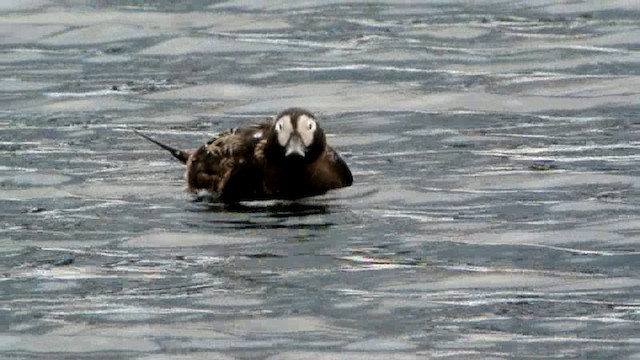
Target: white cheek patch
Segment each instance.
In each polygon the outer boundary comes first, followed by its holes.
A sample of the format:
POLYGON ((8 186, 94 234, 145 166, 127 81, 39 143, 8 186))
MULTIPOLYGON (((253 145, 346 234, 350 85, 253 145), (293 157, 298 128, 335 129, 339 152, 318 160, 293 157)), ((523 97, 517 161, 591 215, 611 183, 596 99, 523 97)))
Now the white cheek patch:
MULTIPOLYGON (((284 147, 287 143, 293 131, 293 128, 290 115, 286 115, 277 120, 282 124, 281 129, 277 135, 278 143, 284 147)), ((278 128, 276 124, 276 129, 278 128)))
POLYGON ((301 115, 298 120, 297 127, 298 133, 299 133, 304 145, 308 147, 312 144, 316 128, 316 124, 314 119, 306 115, 301 115))
POLYGON ((254 139, 258 139, 262 138, 263 134, 262 131, 257 131, 259 132, 254 133, 253 137, 254 139))

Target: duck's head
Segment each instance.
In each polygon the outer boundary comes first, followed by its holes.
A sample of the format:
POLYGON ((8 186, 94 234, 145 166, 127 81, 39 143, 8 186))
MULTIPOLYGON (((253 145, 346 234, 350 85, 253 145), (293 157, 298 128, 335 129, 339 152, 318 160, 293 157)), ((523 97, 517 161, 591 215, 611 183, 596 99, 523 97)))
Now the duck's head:
POLYGON ((289 108, 278 114, 274 122, 268 146, 272 151, 273 155, 288 161, 298 161, 311 162, 318 158, 324 150, 326 143, 325 134, 318 124, 314 115, 310 112, 306 110, 298 108, 289 108))

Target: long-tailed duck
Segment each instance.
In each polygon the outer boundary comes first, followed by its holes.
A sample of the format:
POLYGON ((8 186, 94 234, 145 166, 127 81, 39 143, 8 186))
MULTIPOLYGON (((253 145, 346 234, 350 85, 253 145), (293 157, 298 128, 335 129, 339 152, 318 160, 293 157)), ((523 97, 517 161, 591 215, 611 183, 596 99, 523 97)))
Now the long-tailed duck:
POLYGON ((301 108, 289 108, 277 115, 275 119, 268 119, 245 127, 235 128, 216 135, 205 144, 193 151, 183 151, 162 143, 139 132, 134 132, 167 150, 187 167, 185 175, 189 192, 204 190, 216 193, 221 201, 225 203, 252 200, 283 199, 292 200, 326 193, 327 191, 350 186, 353 182, 352 174, 346 163, 331 146, 327 144, 325 135, 313 114, 301 108))

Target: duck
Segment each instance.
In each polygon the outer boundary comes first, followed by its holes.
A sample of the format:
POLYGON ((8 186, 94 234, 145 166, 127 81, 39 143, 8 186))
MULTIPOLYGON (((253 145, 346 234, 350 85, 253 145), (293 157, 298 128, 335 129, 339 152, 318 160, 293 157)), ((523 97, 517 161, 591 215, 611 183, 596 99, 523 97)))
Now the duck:
POLYGON ((161 142, 137 130, 133 132, 168 151, 175 158, 185 165, 185 177, 188 191, 195 194, 204 191, 212 193, 221 201, 228 204, 242 201, 265 200, 295 200, 324 194, 329 191, 351 186, 353 182, 353 176, 347 164, 334 148, 328 144, 325 133, 314 114, 304 108, 288 108, 278 114, 273 118, 267 118, 242 127, 233 128, 215 135, 204 144, 195 150, 181 150, 161 142))

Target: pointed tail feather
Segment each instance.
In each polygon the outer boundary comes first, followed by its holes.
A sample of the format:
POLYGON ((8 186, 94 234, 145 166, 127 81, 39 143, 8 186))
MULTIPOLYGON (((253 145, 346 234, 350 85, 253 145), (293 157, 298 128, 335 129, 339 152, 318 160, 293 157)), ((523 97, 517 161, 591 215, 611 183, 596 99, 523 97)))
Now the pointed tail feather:
POLYGON ((178 149, 158 141, 134 129, 133 131, 138 135, 153 143, 170 152, 173 156, 184 164, 186 164, 191 154, 189 152, 178 149))

